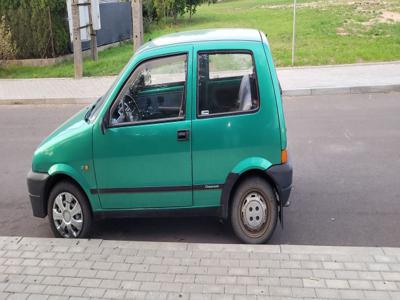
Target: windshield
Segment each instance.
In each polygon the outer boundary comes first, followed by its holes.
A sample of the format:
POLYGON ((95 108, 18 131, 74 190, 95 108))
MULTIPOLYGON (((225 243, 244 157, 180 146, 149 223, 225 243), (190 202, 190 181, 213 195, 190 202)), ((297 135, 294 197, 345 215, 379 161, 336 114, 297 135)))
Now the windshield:
POLYGON ((91 111, 89 115, 88 116, 88 120, 91 122, 96 119, 96 118, 99 113, 105 102, 109 97, 122 74, 124 73, 126 69, 130 64, 131 60, 134 58, 133 56, 121 71, 116 78, 113 83, 104 95, 100 98, 95 101, 90 107, 91 111))

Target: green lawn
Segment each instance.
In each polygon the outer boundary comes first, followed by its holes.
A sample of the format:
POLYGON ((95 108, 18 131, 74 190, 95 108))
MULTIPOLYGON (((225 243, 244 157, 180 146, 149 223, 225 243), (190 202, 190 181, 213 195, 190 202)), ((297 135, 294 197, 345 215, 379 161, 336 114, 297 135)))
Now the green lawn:
MULTIPOLYGON (((298 0, 296 65, 313 65, 400 60, 400 0, 372 1, 328 0, 310 1, 298 0)), ((291 66, 292 6, 292 1, 284 0, 224 0, 210 6, 206 4, 200 7, 190 22, 187 17, 181 17, 175 25, 168 22, 150 25, 150 32, 145 35, 146 40, 168 33, 173 32, 196 29, 226 27, 247 27, 260 29, 268 35, 275 62, 279 66, 291 66)), ((110 75, 117 74, 132 55, 131 44, 125 43, 119 47, 106 50, 99 53, 99 62, 94 62, 89 59, 85 59, 84 68, 84 76, 110 75)), ((55 77, 66 77, 73 76, 73 67, 72 62, 65 62, 54 66, 44 67, 0 67, 0 78, 55 77)))

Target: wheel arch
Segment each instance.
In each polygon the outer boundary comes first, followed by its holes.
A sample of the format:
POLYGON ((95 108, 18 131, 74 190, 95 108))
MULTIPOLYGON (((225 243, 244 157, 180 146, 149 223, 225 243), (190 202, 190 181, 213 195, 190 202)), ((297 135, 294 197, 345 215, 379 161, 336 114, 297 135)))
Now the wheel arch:
POLYGON ((248 168, 241 173, 236 173, 232 172, 228 175, 223 188, 221 195, 221 209, 220 216, 224 219, 228 219, 231 205, 232 196, 235 192, 237 188, 243 180, 251 176, 256 176, 261 178, 271 185, 271 186, 277 194, 277 186, 273 179, 265 172, 268 168, 266 169, 258 167, 254 167, 252 168, 248 168))
POLYGON ((93 209, 92 202, 90 198, 90 190, 82 185, 80 182, 83 178, 76 178, 75 172, 71 172, 72 168, 68 166, 62 166, 58 165, 57 167, 53 166, 49 171, 49 177, 46 183, 45 188, 44 198, 46 203, 45 202, 45 207, 47 207, 50 193, 54 186, 60 182, 65 181, 69 182, 75 186, 85 195, 89 205, 91 213, 93 214, 93 209))

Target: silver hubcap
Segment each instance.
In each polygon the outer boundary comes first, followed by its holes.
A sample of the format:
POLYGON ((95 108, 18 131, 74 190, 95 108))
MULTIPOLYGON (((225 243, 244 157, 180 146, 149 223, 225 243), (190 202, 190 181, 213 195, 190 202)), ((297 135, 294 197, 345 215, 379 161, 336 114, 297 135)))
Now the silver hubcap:
POLYGON ((267 207, 265 202, 263 198, 260 194, 256 192, 251 192, 253 193, 248 194, 243 202, 241 210, 241 215, 242 221, 246 228, 251 231, 258 231, 265 223, 267 219, 267 207))
POLYGON ((64 237, 68 238, 72 238, 77 237, 80 233, 82 228, 83 222, 83 215, 81 207, 78 201, 72 194, 67 192, 63 192, 58 195, 55 200, 53 206, 53 218, 54 224, 59 233, 64 237))

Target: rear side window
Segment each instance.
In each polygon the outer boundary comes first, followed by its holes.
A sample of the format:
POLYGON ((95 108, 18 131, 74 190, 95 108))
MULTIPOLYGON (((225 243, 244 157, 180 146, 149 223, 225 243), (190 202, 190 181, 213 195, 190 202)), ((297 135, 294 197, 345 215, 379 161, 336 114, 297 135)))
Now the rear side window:
POLYGON ((259 100, 256 74, 253 57, 251 53, 235 52, 225 52, 221 53, 217 52, 202 52, 198 54, 198 65, 197 84, 198 92, 197 99, 198 110, 197 114, 201 117, 212 115, 223 114, 246 112, 250 112, 259 109, 259 100))

